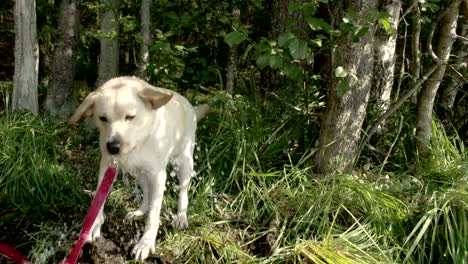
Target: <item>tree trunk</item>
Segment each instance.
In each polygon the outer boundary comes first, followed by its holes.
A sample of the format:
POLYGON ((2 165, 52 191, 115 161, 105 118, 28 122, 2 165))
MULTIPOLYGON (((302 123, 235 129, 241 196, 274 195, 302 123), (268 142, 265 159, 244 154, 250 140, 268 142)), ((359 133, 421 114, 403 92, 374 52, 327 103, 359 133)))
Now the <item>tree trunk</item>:
MULTIPOLYGON (((271 6, 272 15, 271 26, 270 39, 277 40, 280 34, 286 30, 287 23, 288 19, 288 7, 290 0, 273 0, 271 6)), ((284 78, 280 75, 278 71, 273 69, 269 69, 266 71, 264 83, 265 81, 266 90, 271 92, 276 88, 274 87, 279 87, 284 78)))
POLYGON ((55 116, 66 115, 72 112, 76 105, 76 101, 74 105, 72 100, 76 98, 73 95, 74 81, 76 60, 79 37, 79 17, 78 0, 63 0, 60 4, 60 9, 58 25, 58 37, 56 45, 54 49, 53 57, 52 74, 51 82, 47 91, 46 106, 46 111, 55 116))
POLYGON ((421 23, 421 18, 420 11, 418 3, 419 0, 413 0, 411 5, 414 6, 415 11, 413 16, 412 35, 412 41, 411 45, 412 49, 412 61, 410 69, 410 73, 414 84, 419 80, 421 71, 421 49, 420 45, 421 23))
POLYGON ((119 65, 119 25, 118 20, 120 16, 120 0, 101 0, 101 2, 104 6, 100 18, 100 26, 102 33, 106 35, 101 37, 100 57, 98 75, 98 86, 99 86, 108 80, 118 75, 119 65))
POLYGON ((454 1, 448 8, 447 13, 443 12, 444 16, 440 21, 439 32, 439 39, 436 54, 439 66, 425 85, 418 96, 417 113, 416 136, 417 142, 416 146, 419 153, 423 154, 427 152, 430 141, 432 122, 432 114, 434 102, 437 92, 446 70, 446 64, 449 58, 451 51, 453 42, 456 36, 456 30, 458 14, 459 13, 460 1, 454 1))
POLYGON ((370 96, 370 100, 373 104, 373 107, 376 111, 378 115, 380 115, 388 110, 390 105, 390 97, 394 81, 397 36, 401 4, 401 0, 387 0, 379 2, 379 11, 390 13, 389 21, 391 24, 393 33, 390 35, 381 27, 376 33, 374 47, 374 70, 372 82, 372 87, 370 96))
MULTIPOLYGON (((309 2, 306 0, 273 0, 271 7, 272 14, 271 27, 270 38, 277 41, 280 34, 289 30, 289 22, 294 18, 296 25, 293 29, 299 29, 296 31, 301 31, 305 32, 306 26, 304 22, 303 13, 301 12, 296 12, 290 13, 288 8, 290 4, 295 3, 302 3, 309 2)), ((266 74, 265 78, 265 86, 268 91, 272 91, 276 88, 283 86, 285 78, 278 70, 273 69, 269 69, 266 74)), ((302 36, 301 37, 306 38, 307 36, 302 36)))
POLYGON ((146 68, 149 63, 149 52, 150 46, 152 42, 151 25, 151 19, 150 15, 151 7, 151 0, 142 0, 141 5, 140 13, 141 21, 141 31, 142 41, 140 46, 139 76, 145 79, 148 79, 148 73, 146 72, 146 68))
MULTIPOLYGON (((354 161, 360 137, 363 121, 365 117, 372 79, 373 65, 373 51, 374 31, 373 26, 370 26, 369 31, 356 42, 352 40, 350 36, 342 37, 337 40, 337 44, 331 55, 331 69, 335 70, 339 67, 343 67, 347 74, 345 78, 350 87, 343 92, 343 79, 331 74, 332 78, 329 83, 327 106, 321 124, 319 139, 319 146, 314 158, 317 174, 330 173, 336 171, 345 171, 351 169, 354 161)), ((365 17, 368 12, 376 7, 376 0, 354 0, 348 1, 343 10, 347 13, 357 13, 359 17, 365 17)), ((364 20, 359 23, 366 23, 364 20)), ((340 18, 335 21, 341 21, 340 18)))
MULTIPOLYGON (((235 88, 235 80, 237 75, 238 57, 238 45, 234 45, 233 47, 230 47, 228 54, 228 62, 226 78, 226 90, 230 95, 234 94, 235 88)), ((233 18, 233 25, 235 25, 235 27, 238 27, 240 22, 240 9, 234 4, 233 3, 234 6, 232 12, 231 11, 233 18)))
MULTIPOLYGON (((448 125, 452 122, 452 118, 454 113, 454 108, 455 100, 459 90, 460 90, 465 82, 462 77, 458 74, 467 68, 468 48, 468 42, 461 39, 458 43, 455 54, 456 63, 446 76, 447 80, 447 84, 443 89, 440 95, 439 100, 440 109, 441 111, 440 116, 444 124, 448 125)), ((463 21, 460 21, 460 31, 459 35, 467 39, 468 39, 468 19, 464 19, 463 21)))
POLYGON ((37 115, 39 110, 37 85, 38 85, 39 47, 37 37, 36 14, 36 9, 35 1, 29 0, 15 0, 15 50, 14 85, 12 97, 12 110, 28 110, 37 115))

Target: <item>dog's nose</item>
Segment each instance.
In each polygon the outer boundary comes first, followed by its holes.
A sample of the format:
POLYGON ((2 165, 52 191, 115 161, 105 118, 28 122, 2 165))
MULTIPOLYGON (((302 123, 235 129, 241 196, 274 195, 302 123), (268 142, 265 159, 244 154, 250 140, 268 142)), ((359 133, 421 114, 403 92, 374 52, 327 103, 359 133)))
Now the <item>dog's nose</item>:
POLYGON ((120 141, 116 140, 109 141, 106 145, 108 152, 112 155, 118 154, 120 151, 120 146, 121 148, 120 141))

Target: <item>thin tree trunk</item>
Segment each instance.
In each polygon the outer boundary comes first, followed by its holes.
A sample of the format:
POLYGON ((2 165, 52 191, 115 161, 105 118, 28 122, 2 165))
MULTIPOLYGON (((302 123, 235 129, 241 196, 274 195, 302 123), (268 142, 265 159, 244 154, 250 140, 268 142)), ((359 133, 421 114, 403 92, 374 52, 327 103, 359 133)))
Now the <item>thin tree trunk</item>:
POLYGON ((15 54, 14 85, 12 97, 12 110, 28 110, 37 115, 39 110, 37 86, 38 86, 39 45, 38 45, 36 19, 36 9, 35 1, 31 0, 16 0, 14 13, 15 15, 15 54))
POLYGON ((101 48, 98 75, 98 86, 110 79, 118 75, 119 65, 119 27, 118 20, 120 16, 120 0, 100 0, 104 7, 101 14, 100 27, 103 34, 108 35, 101 37, 101 48))
MULTIPOLYGON (((455 100, 459 90, 460 90, 465 82, 463 80, 463 76, 460 76, 460 72, 467 68, 468 48, 468 41, 461 40, 455 53, 455 57, 457 61, 453 68, 449 69, 447 76, 446 74, 447 81, 447 85, 443 89, 440 96, 439 103, 440 105, 442 122, 446 125, 449 125, 453 116, 454 112, 454 106, 455 100)), ((459 35, 467 39, 468 39, 468 20, 466 19, 460 22, 460 31, 459 35)))
MULTIPOLYGON (((271 7, 272 14, 271 27, 270 38, 276 40, 282 32, 285 32, 289 16, 288 15, 288 8, 289 2, 294 0, 273 0, 271 7)), ((270 92, 275 90, 275 87, 279 87, 281 82, 282 82, 283 78, 277 70, 272 69, 268 69, 265 76, 265 80, 266 90, 270 92)))
POLYGON ((412 49, 412 61, 410 69, 410 73, 412 77, 413 84, 419 80, 421 71, 421 57, 420 44, 421 24, 421 20, 420 11, 418 3, 419 0, 413 0, 412 4, 415 10, 413 17, 412 41, 411 45, 412 49))
MULTIPOLYGON (((297 30, 297 32, 305 32, 306 26, 302 12, 296 12, 290 13, 288 8, 290 4, 295 3, 302 3, 309 2, 306 0, 273 0, 271 7, 272 14, 271 27, 270 38, 276 40, 277 40, 281 33, 288 31, 290 26, 287 24, 294 18, 296 26, 292 28, 297 30)), ((269 69, 265 77, 268 78, 265 82, 267 90, 271 92, 280 87, 285 85, 281 84, 284 83, 285 77, 281 75, 279 71, 274 69, 269 69)), ((306 39, 305 34, 298 37, 306 39)))
MULTIPOLYGON (((347 73, 346 79, 349 85, 349 89, 343 93, 340 89, 340 79, 334 76, 330 82, 327 106, 321 124, 318 149, 314 158, 317 172, 321 174, 337 171, 345 171, 351 169, 357 149, 363 123, 366 113, 372 79, 373 65, 373 54, 374 28, 370 26, 369 32, 356 42, 349 37, 343 37, 337 40, 337 47, 332 51, 331 58, 331 68, 334 70, 342 66, 347 73)), ((357 13, 360 17, 364 17, 368 12, 376 7, 376 0, 350 0, 344 10, 347 13, 357 13)), ((364 20, 360 23, 366 23, 364 20)))
POLYGON ((401 0, 387 0, 379 2, 379 11, 390 13, 389 21, 391 24, 393 33, 389 35, 386 31, 382 28, 376 32, 374 47, 374 70, 372 82, 372 87, 370 96, 370 100, 373 104, 373 107, 379 115, 387 111, 390 105, 390 98, 394 82, 394 78, 396 54, 396 46, 401 4, 401 0))
MULTIPOLYGON (((238 57, 238 45, 234 45, 233 47, 230 47, 229 51, 228 60, 228 64, 226 78, 226 91, 230 94, 234 94, 235 88, 235 80, 237 75, 238 57)), ((240 21, 240 10, 234 3, 234 6, 232 12, 233 20, 233 24, 238 26, 240 21)))
MULTIPOLYGON (((446 64, 449 58, 451 51, 453 42, 456 36, 456 30, 458 14, 459 13, 460 1, 454 1, 451 5, 447 7, 448 9, 443 18, 441 19, 439 29, 439 39, 437 49, 435 54, 437 62, 439 66, 426 83, 418 97, 417 112, 417 123, 416 127, 417 149, 420 154, 426 153, 428 149, 431 134, 432 122, 432 114, 434 102, 437 92, 445 73, 446 68, 446 64)), ((428 47, 431 47, 430 42, 428 47)))
POLYGON ((73 104, 73 94, 76 60, 79 37, 79 17, 78 0, 61 0, 58 27, 58 38, 55 46, 53 55, 52 76, 51 82, 47 91, 46 106, 46 111, 52 115, 65 115, 71 113, 77 104, 73 104))
POLYGON ((151 16, 150 18, 151 10, 151 0, 142 0, 141 5, 140 13, 141 21, 141 31, 142 41, 140 45, 140 53, 139 58, 140 56, 139 67, 139 73, 140 77, 147 79, 148 75, 146 71, 146 68, 149 63, 149 49, 152 42, 151 25, 151 16))

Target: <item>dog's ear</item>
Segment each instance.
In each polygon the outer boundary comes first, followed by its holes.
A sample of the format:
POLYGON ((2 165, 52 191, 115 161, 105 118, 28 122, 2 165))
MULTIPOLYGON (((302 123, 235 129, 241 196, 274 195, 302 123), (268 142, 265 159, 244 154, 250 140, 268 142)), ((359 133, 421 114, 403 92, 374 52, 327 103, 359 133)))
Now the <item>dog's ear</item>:
POLYGON ((92 92, 87 96, 81 104, 76 110, 74 114, 72 115, 68 121, 69 126, 74 126, 81 120, 89 117, 93 115, 92 110, 94 102, 96 96, 96 92, 92 92))
POLYGON ((154 110, 155 110, 163 106, 167 103, 169 102, 173 95, 174 94, 160 92, 152 89, 146 88, 138 94, 141 99, 154 110))

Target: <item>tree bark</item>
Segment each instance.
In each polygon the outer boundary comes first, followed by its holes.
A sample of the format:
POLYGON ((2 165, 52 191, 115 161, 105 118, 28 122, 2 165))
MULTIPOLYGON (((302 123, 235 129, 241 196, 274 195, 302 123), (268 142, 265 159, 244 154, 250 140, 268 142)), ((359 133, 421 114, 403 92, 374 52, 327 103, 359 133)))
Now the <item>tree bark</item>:
POLYGON ((373 104, 373 107, 379 115, 387 111, 390 105, 390 98, 394 82, 394 77, 396 54, 397 35, 399 22, 401 4, 401 0, 386 0, 384 1, 379 1, 379 11, 387 12, 390 16, 388 20, 391 24, 393 33, 389 35, 383 28, 379 29, 376 33, 374 47, 374 70, 372 82, 372 87, 370 96, 370 100, 373 104))
POLYGON ((66 115, 72 112, 76 105, 72 103, 74 98, 73 94, 75 70, 78 43, 79 39, 79 15, 78 0, 62 0, 60 4, 60 9, 58 25, 58 36, 56 45, 54 49, 51 82, 47 91, 47 95, 45 108, 48 113, 54 116, 59 116, 66 115))
MULTIPOLYGON (((304 20, 303 13, 297 12, 290 13, 288 8, 290 3, 304 3, 308 0, 273 0, 271 7, 272 14, 271 27, 270 38, 277 41, 280 34, 289 30, 288 24, 293 18, 296 22, 296 25, 292 28, 305 32, 306 26, 304 20)), ((281 75, 279 71, 274 69, 268 69, 266 76, 265 84, 268 91, 274 91, 278 87, 284 86, 285 77, 281 75)), ((307 36, 302 36, 301 37, 306 38, 307 36)))
MULTIPOLYGON (((468 41, 460 40, 458 43, 455 54, 456 63, 448 72, 446 76, 448 80, 446 85, 441 92, 439 99, 440 110, 441 110, 440 116, 442 121, 445 125, 449 125, 451 123, 454 112, 454 108, 455 100, 459 90, 460 90, 465 82, 462 76, 459 75, 463 70, 467 68, 468 48, 468 41)), ((459 35, 468 40, 468 19, 464 19, 463 21, 460 21, 460 31, 459 35)))
MULTIPOLYGON (((343 93, 340 89, 340 83, 342 80, 331 73, 332 79, 329 83, 327 106, 321 124, 318 149, 314 157, 316 172, 321 174, 330 173, 337 171, 347 171, 352 167, 359 141, 363 122, 365 117, 372 79, 373 65, 373 57, 374 27, 370 26, 369 31, 356 42, 349 36, 342 37, 337 40, 337 44, 331 55, 331 68, 334 70, 342 66, 347 73, 346 80, 350 87, 343 93)), ((368 12, 376 7, 376 0, 353 0, 347 2, 343 9, 347 13, 355 13, 360 17, 365 17, 368 12)), ((359 21, 359 23, 367 23, 364 21, 359 21)), ((335 21, 341 21, 340 17, 335 21)))
MULTIPOLYGON (((456 37, 456 32, 457 20, 461 1, 453 1, 447 8, 446 12, 443 12, 444 17, 440 20, 438 45, 435 53, 436 59, 435 57, 436 62, 439 66, 425 85, 418 96, 417 113, 416 136, 417 142, 416 146, 419 153, 423 154, 427 152, 430 140, 432 125, 432 114, 434 102, 437 92, 445 73, 446 68, 446 64, 449 58, 452 48, 452 44, 456 37)), ((429 51, 431 53, 430 48, 429 51)))
POLYGON ((146 71, 146 68, 149 63, 149 52, 150 46, 152 42, 151 25, 151 19, 150 15, 151 7, 151 0, 142 0, 141 5, 140 13, 141 23, 141 30, 140 32, 142 37, 142 41, 140 45, 140 53, 139 58, 140 56, 139 67, 139 76, 145 79, 148 79, 148 75, 146 71))
MULTIPOLYGON (((237 75, 238 57, 238 45, 234 45, 236 46, 230 47, 228 54, 228 62, 226 78, 226 90, 230 95, 234 94, 235 90, 235 80, 237 75)), ((234 4, 233 3, 234 6, 232 12, 231 11, 233 18, 233 25, 238 28, 240 21, 240 9, 234 4)))
POLYGON ((12 97, 12 110, 28 110, 35 114, 39 112, 38 93, 37 89, 38 83, 39 48, 38 44, 36 20, 36 9, 35 1, 31 0, 15 0, 15 50, 14 85, 12 97))
POLYGON ((419 0, 413 0, 412 5, 415 10, 413 17, 412 42, 411 46, 412 48, 412 61, 410 69, 410 73, 412 77, 413 84, 419 80, 421 71, 421 49, 420 45, 421 23, 421 18, 420 11, 418 3, 419 0))
POLYGON ((106 81, 118 75, 119 65, 119 25, 118 20, 120 16, 120 0, 100 0, 104 7, 101 11, 100 27, 101 31, 104 35, 101 39, 100 57, 98 73, 98 86, 102 85, 106 81))

